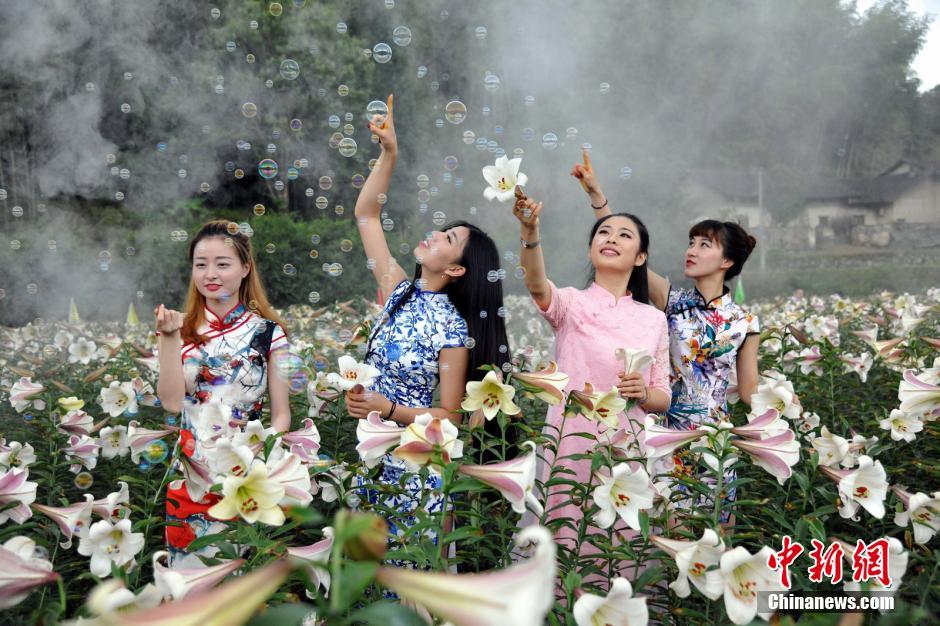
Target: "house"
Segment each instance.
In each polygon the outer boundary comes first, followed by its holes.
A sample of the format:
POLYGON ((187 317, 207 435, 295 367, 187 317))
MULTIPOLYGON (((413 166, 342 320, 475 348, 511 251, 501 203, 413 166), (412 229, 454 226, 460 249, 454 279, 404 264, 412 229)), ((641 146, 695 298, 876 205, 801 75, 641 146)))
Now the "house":
POLYGON ((768 212, 762 209, 767 190, 773 191, 773 182, 760 172, 707 170, 691 170, 683 187, 684 198, 697 214, 738 221, 746 227, 758 230, 763 226, 774 226, 765 236, 770 236, 775 247, 787 249, 816 249, 839 245, 885 248, 890 247, 940 247, 940 161, 920 162, 901 160, 876 177, 840 178, 811 176, 795 181, 803 208, 799 215, 785 224, 773 224, 768 212))

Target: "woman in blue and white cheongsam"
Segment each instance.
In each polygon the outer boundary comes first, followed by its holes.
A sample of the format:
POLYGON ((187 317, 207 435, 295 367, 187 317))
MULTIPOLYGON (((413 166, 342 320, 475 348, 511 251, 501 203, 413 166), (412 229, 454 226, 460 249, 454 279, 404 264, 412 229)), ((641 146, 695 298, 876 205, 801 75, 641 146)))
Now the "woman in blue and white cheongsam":
MULTIPOLYGON (((390 96, 388 116, 383 120, 373 119, 368 128, 379 137, 382 151, 360 193, 354 210, 364 248, 385 306, 370 335, 365 361, 378 369, 381 373, 368 391, 346 393, 348 414, 361 419, 376 410, 382 417, 406 425, 425 412, 457 423, 467 380, 480 380, 486 372, 477 368, 487 363, 501 367, 509 363, 508 341, 503 316, 502 286, 500 280, 487 280, 499 270, 499 253, 493 241, 480 229, 465 222, 455 222, 433 232, 412 251, 417 262, 414 279, 410 279, 391 254, 382 227, 380 213, 399 153, 390 96), (439 406, 432 406, 434 391, 439 387, 439 406)), ((413 512, 424 502, 423 508, 430 514, 442 512, 441 478, 432 471, 425 482, 416 474, 410 474, 405 486, 394 495, 368 491, 371 503, 397 513, 388 517, 393 542, 417 521, 413 512)), ((378 481, 396 487, 407 470, 403 461, 386 454, 378 481)))

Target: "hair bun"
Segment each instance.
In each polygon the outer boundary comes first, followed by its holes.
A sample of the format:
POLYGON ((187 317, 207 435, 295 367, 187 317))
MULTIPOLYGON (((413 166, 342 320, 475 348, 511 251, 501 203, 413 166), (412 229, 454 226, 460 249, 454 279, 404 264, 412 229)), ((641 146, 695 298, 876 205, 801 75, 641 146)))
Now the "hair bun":
POLYGON ((756 246, 757 242, 756 238, 752 235, 748 234, 746 239, 747 239, 748 252, 750 253, 756 246))

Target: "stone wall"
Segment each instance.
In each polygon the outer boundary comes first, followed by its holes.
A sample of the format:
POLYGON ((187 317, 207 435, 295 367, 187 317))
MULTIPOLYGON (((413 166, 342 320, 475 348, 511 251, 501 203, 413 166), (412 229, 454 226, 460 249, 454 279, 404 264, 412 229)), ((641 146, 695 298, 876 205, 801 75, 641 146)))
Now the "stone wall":
POLYGON ((875 225, 857 225, 852 228, 852 245, 874 248, 911 249, 940 248, 940 223, 902 223, 875 225))

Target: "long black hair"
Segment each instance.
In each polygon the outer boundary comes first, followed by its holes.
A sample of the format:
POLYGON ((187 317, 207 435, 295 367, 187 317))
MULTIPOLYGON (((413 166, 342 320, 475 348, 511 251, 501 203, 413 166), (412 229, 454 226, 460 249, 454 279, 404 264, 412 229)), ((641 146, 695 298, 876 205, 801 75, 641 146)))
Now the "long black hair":
MULTIPOLYGON (((609 219, 617 216, 626 217, 634 222, 637 228, 640 240, 639 253, 647 253, 647 258, 642 265, 633 267, 630 276, 627 287, 635 301, 645 304, 649 304, 648 268, 647 264, 649 251, 649 233, 644 223, 634 214, 623 212, 619 212, 608 215, 597 220, 593 226, 589 236, 588 243, 589 247, 600 226, 609 219)), ((595 279, 596 269, 591 265, 586 286, 591 284, 595 279)))
MULTIPOLYGON (((466 269, 465 273, 445 286, 444 291, 467 325, 469 337, 473 340, 467 374, 468 380, 481 380, 487 372, 479 369, 483 365, 494 365, 502 369, 511 361, 506 328, 499 254, 496 244, 484 231, 469 223, 458 220, 443 226, 442 231, 461 226, 466 227, 470 232, 461 256, 456 262, 466 269)), ((421 263, 416 263, 413 281, 390 306, 386 319, 390 319, 415 291, 421 272, 421 263)), ((371 338, 366 353, 371 352, 371 338)))

